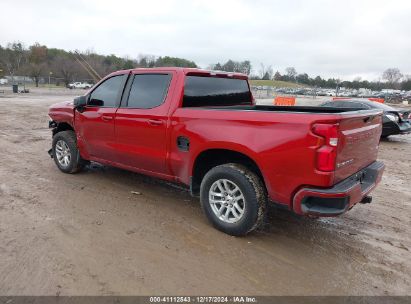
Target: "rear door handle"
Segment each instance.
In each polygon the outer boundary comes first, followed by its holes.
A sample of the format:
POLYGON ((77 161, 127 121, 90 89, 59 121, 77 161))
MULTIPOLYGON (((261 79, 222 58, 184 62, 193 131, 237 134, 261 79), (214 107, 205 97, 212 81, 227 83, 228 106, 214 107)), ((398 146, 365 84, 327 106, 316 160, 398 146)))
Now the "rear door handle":
POLYGON ((113 120, 113 116, 111 116, 103 115, 102 118, 103 121, 109 121, 113 120))
POLYGON ((162 120, 150 119, 148 121, 149 124, 155 126, 159 126, 163 124, 163 121, 162 120))

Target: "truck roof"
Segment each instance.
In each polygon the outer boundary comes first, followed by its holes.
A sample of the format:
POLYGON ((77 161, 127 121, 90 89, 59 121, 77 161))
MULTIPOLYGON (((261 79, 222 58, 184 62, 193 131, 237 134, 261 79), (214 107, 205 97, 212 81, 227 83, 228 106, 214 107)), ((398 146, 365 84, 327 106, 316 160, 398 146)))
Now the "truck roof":
POLYGON ((137 68, 117 71, 111 74, 116 74, 133 71, 142 71, 140 72, 148 71, 152 72, 153 71, 157 71, 161 72, 168 71, 173 71, 182 72, 186 75, 210 76, 225 77, 230 77, 238 79, 248 79, 248 76, 246 74, 233 72, 218 71, 201 69, 195 68, 170 67, 155 67, 153 68, 137 68))

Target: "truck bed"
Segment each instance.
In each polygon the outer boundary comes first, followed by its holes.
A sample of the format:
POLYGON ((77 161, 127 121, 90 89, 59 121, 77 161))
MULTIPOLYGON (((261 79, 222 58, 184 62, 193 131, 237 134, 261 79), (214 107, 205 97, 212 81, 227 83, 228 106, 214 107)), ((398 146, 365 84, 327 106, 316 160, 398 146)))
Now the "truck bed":
POLYGON ((284 112, 305 113, 328 114, 335 114, 349 112, 355 112, 360 111, 364 113, 376 113, 381 112, 373 109, 371 110, 365 110, 357 108, 344 108, 330 107, 308 106, 288 106, 254 105, 241 105, 239 106, 235 106, 213 107, 196 107, 196 109, 206 109, 229 110, 256 111, 275 112, 284 112))
MULTIPOLYGON (((173 117, 175 128, 180 131, 183 125, 188 138, 190 138, 190 152, 195 153, 197 148, 202 149, 202 140, 208 141, 212 147, 239 150, 253 159, 257 159, 257 164, 262 170, 262 175, 267 179, 266 183, 270 197, 273 201, 290 204, 292 195, 300 186, 309 184, 314 187, 330 187, 357 172, 377 160, 378 143, 381 131, 381 120, 382 110, 363 110, 356 108, 344 108, 300 106, 241 105, 231 106, 189 107, 178 108, 174 113, 173 117), (338 143, 334 170, 326 172, 321 171, 316 168, 316 163, 318 156, 317 150, 324 144, 324 139, 313 133, 313 127, 318 124, 329 124, 338 126, 338 143), (231 143, 224 147, 222 143, 231 143)), ((173 143, 178 138, 172 138, 173 143)))

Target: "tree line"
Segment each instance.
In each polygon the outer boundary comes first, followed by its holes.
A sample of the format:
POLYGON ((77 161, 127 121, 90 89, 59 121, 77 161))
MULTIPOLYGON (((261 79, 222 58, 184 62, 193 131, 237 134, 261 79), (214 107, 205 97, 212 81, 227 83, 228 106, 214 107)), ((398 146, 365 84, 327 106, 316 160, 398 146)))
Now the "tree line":
POLYGON ((344 80, 337 78, 322 78, 321 76, 311 77, 306 73, 298 73, 294 67, 287 67, 282 74, 277 70, 274 74, 272 67, 261 64, 260 68, 258 73, 250 75, 250 79, 261 80, 270 80, 290 82, 314 87, 329 88, 343 87, 351 89, 355 89, 364 88, 378 91, 382 89, 392 89, 411 90, 411 75, 403 75, 398 68, 387 68, 382 74, 380 80, 374 81, 363 80, 359 76, 352 81, 344 80))
MULTIPOLYGON (((46 78, 50 76, 59 80, 66 86, 73 81, 91 79, 89 74, 76 59, 76 54, 62 49, 52 48, 36 43, 27 48, 20 42, 8 43, 6 47, 0 46, 0 77, 7 75, 13 77, 17 75, 25 75, 31 77, 37 86, 41 78, 46 78)), ((180 58, 167 56, 139 55, 138 58, 119 57, 115 55, 101 55, 91 51, 87 51, 79 53, 93 68, 100 75, 106 75, 114 71, 139 67, 149 68, 170 66, 194 68, 198 66, 192 61, 180 58)))
POLYGON ((319 76, 312 78, 306 73, 298 73, 294 67, 287 67, 284 74, 282 74, 278 71, 272 75, 272 79, 282 81, 294 82, 306 85, 327 88, 335 88, 338 86, 353 89, 365 88, 378 91, 382 89, 394 89, 411 90, 411 75, 403 75, 398 68, 389 68, 384 71, 381 76, 381 80, 373 81, 364 80, 358 77, 351 81, 343 80, 336 78, 330 78, 326 79, 319 76))
MULTIPOLYGON (((41 78, 46 78, 50 76, 59 80, 66 86, 72 81, 90 79, 90 75, 76 59, 75 53, 61 49, 52 48, 36 43, 27 48, 20 42, 14 42, 0 47, 0 77, 7 74, 13 78, 16 75, 26 75, 32 78, 37 87, 41 78)), ((253 70, 253 66, 249 60, 237 61, 231 59, 225 62, 210 64, 208 69, 230 72, 237 72, 249 75, 251 79, 270 80, 293 82, 304 85, 326 88, 336 88, 337 86, 355 89, 364 88, 375 90, 380 90, 384 88, 411 90, 411 76, 402 74, 398 68, 390 68, 384 71, 381 76, 381 80, 375 81, 364 80, 359 77, 351 81, 332 78, 325 79, 320 76, 312 77, 305 73, 298 73, 294 67, 289 67, 281 74, 278 70, 274 73, 272 67, 261 64, 257 71, 253 70)), ((96 70, 99 75, 106 75, 117 70, 141 67, 149 68, 171 66, 196 68, 197 64, 193 61, 181 58, 166 56, 140 55, 136 58, 124 57, 113 55, 102 55, 89 50, 79 54, 96 70)))

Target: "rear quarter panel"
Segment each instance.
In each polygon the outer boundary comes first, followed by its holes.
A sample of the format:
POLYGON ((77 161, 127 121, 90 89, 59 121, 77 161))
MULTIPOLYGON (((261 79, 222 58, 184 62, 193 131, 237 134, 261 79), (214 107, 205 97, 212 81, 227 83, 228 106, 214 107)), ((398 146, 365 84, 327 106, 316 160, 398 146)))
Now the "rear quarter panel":
POLYGON ((316 154, 315 150, 318 144, 318 138, 311 133, 311 125, 313 121, 331 119, 331 115, 292 113, 281 113, 208 109, 190 108, 178 108, 171 119, 170 150, 170 170, 182 183, 189 184, 195 159, 202 152, 209 149, 227 149, 243 153, 255 161, 260 168, 271 200, 285 204, 291 204, 291 198, 297 187, 309 181, 311 185, 322 187, 331 186, 333 179, 333 173, 314 172, 316 154), (187 153, 178 149, 176 143, 178 135, 190 138, 190 149, 187 153))

